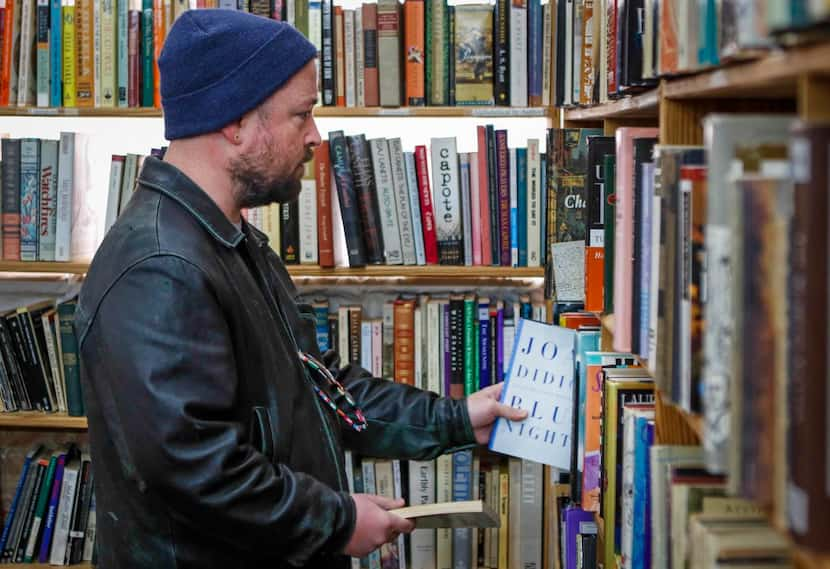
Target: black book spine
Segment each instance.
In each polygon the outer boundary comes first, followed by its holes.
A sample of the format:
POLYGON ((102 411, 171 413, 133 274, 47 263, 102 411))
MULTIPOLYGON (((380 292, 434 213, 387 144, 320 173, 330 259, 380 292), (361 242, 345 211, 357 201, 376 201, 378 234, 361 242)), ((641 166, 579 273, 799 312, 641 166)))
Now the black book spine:
POLYGON ((495 64, 494 86, 496 106, 510 106, 510 80, 509 57, 510 52, 509 35, 510 0, 497 0, 495 12, 494 64, 495 64))
POLYGON ((40 490, 47 467, 38 460, 37 462, 33 461, 32 467, 34 467, 34 480, 28 496, 25 510, 18 515, 24 515, 19 538, 14 555, 14 563, 23 563, 26 548, 31 533, 34 516, 40 490))
POLYGON ((69 545, 69 560, 72 565, 82 561, 84 546, 84 540, 89 518, 90 504, 93 491, 93 477, 91 463, 89 460, 84 460, 82 467, 82 477, 79 483, 80 487, 75 519, 74 518, 69 545))
POLYGON ((32 493, 32 489, 37 475, 37 454, 32 459, 25 479, 19 503, 15 512, 8 540, 3 550, 2 559, 3 563, 10 563, 14 562, 16 551, 19 544, 30 502, 32 493))
POLYGON ((555 56, 555 91, 554 96, 555 102, 555 106, 560 107, 564 105, 565 97, 565 72, 567 52, 566 45, 566 18, 567 20, 566 0, 557 0, 555 8, 557 12, 555 20, 556 24, 556 28, 554 35, 556 45, 555 56))
POLYGON ((334 44, 334 12, 332 0, 322 0, 321 10, 322 14, 322 75, 321 79, 322 86, 323 104, 326 106, 333 106, 336 104, 335 91, 335 67, 334 44))
POLYGON ((350 267, 361 267, 366 265, 366 255, 357 197, 352 174, 348 146, 341 130, 329 133, 330 149, 330 158, 334 172, 334 176, 347 245, 350 267))
POLYGON ((20 139, 2 139, 0 146, 2 150, 3 163, 2 172, 2 196, 1 200, 3 252, 3 260, 18 260, 20 253, 20 200, 21 196, 20 187, 20 139))
POLYGON ((28 311, 18 314, 18 321, 21 328, 27 364, 29 371, 28 375, 29 381, 29 391, 36 409, 49 412, 53 411, 49 395, 44 368, 39 352, 31 315, 28 311))
POLYGON ((31 410, 31 405, 28 399, 22 372, 15 351, 11 332, 8 326, 5 318, 0 318, 0 347, 7 370, 9 373, 10 384, 12 391, 12 396, 16 402, 16 406, 24 410, 31 410))
POLYGON ((25 335, 17 314, 12 314, 7 317, 7 321, 16 358, 21 371, 22 383, 27 401, 32 409, 42 410, 35 384, 36 377, 32 377, 34 369, 34 364, 27 348, 25 335))
POLYGON ((449 106, 456 106, 456 72, 455 67, 456 63, 455 42, 455 37, 456 17, 455 6, 449 5, 447 8, 447 20, 448 18, 446 45, 448 46, 448 70, 447 93, 446 99, 449 106))
POLYGON ((592 136, 588 138, 588 146, 586 182, 587 215, 586 246, 602 246, 604 239, 603 229, 604 225, 604 214, 603 203, 605 192, 603 160, 604 155, 615 153, 615 142, 614 137, 592 136))
POLYGON ((499 210, 496 151, 495 132, 493 125, 486 125, 486 139, 488 166, 488 191, 489 203, 491 243, 492 265, 499 266, 501 250, 499 226, 499 210))
POLYGON ((29 315, 38 354, 38 359, 48 392, 50 400, 54 407, 57 401, 57 395, 55 389, 55 381, 60 379, 53 378, 51 365, 49 358, 47 344, 42 316, 50 307, 45 309, 41 309, 34 311, 29 315))
MULTIPOLYGON (((582 483, 581 468, 578 462, 578 445, 572 443, 571 447, 570 466, 570 472, 574 474, 570 478, 570 482, 571 498, 575 503, 580 504, 581 500, 582 483)), ((578 409, 579 405, 580 393, 579 394, 580 363, 576 362, 574 368, 573 395, 573 399, 574 409, 578 409)), ((572 413, 572 432, 577 433, 579 426, 579 413, 572 413)))
POLYGON ((299 220, 298 201, 294 201, 280 204, 280 210, 281 222, 280 226, 281 236, 280 244, 281 248, 281 256, 286 265, 299 264, 299 220))
POLYGON ((381 227, 370 148, 363 134, 359 135, 346 137, 350 155, 353 178, 366 247, 367 259, 370 264, 382 264, 384 260, 384 249, 381 231, 381 227))
POLYGON ((464 302, 463 298, 451 297, 449 304, 450 336, 450 395, 454 398, 463 398, 464 394, 464 345, 463 341, 464 331, 464 302))
POLYGON ((511 266, 510 227, 510 181, 509 177, 510 161, 506 130, 497 130, 495 134, 496 138, 496 160, 499 213, 498 230, 500 246, 500 266, 511 266))

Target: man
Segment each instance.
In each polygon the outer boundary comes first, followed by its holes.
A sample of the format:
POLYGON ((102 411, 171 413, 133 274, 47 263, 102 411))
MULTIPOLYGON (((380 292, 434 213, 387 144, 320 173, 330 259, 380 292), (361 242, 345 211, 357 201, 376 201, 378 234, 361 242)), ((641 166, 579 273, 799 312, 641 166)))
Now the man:
POLYGON ((457 402, 377 378, 356 367, 337 368, 337 357, 319 354, 311 311, 295 303, 296 292, 284 267, 261 233, 240 218, 241 208, 297 199, 303 166, 320 140, 311 112, 316 99, 315 48, 290 26, 238 12, 202 9, 182 14, 169 34, 159 62, 166 134, 171 143, 164 161, 146 159, 136 193, 96 254, 83 289, 76 318, 96 488, 100 568, 116 568, 341 567, 347 555, 362 556, 413 528, 411 523, 386 511, 403 504, 373 496, 348 494, 342 448, 377 457, 426 458, 486 441, 496 416, 522 418, 523 413, 497 403, 498 386, 457 402), (331 367, 355 398, 356 406, 338 391, 325 366, 331 367), (318 395, 327 395, 348 420, 341 420, 318 395))

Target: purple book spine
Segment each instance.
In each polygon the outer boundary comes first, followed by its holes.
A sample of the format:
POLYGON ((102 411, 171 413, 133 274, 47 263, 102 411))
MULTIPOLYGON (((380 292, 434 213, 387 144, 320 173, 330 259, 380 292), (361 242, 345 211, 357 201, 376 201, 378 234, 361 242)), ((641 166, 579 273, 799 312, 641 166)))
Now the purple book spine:
POLYGON ((506 371, 504 368, 504 311, 503 307, 500 307, 497 312, 496 328, 495 333, 497 338, 496 345, 496 366, 499 373, 500 381, 504 380, 506 371))
POLYGON ((45 522, 38 559, 39 563, 48 563, 53 531, 54 531, 55 521, 58 506, 62 483, 66 454, 60 454, 58 458, 45 522))
POLYGON ((580 533, 579 522, 593 521, 594 517, 593 512, 587 512, 579 508, 573 508, 566 511, 565 516, 566 536, 565 569, 576 569, 577 565, 577 557, 576 553, 577 545, 577 537, 580 533))
POLYGON ((450 332, 450 312, 449 303, 443 304, 443 347, 442 345, 444 360, 444 395, 448 397, 450 396, 450 389, 452 373, 451 367, 450 332))

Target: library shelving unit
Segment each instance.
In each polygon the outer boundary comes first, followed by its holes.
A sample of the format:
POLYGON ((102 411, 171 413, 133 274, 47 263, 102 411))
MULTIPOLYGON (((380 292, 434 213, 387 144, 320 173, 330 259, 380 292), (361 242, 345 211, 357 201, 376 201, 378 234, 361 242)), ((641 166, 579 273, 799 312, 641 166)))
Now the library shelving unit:
MULTIPOLYGON (((711 112, 790 112, 802 120, 817 123, 830 120, 830 42, 824 42, 784 49, 776 49, 753 60, 730 63, 686 76, 662 79, 657 86, 602 105, 562 109, 560 124, 565 127, 598 127, 611 136, 619 127, 644 126, 659 127, 659 143, 677 145, 701 145, 703 141, 702 118, 711 112)), ((664 444, 699 444, 704 434, 703 417, 688 413, 662 398, 657 392, 655 441, 664 444)), ((819 555, 794 546, 794 566, 798 569, 830 569, 830 556, 819 555)), ((614 315, 603 315, 601 348, 611 351, 614 334, 614 315)))

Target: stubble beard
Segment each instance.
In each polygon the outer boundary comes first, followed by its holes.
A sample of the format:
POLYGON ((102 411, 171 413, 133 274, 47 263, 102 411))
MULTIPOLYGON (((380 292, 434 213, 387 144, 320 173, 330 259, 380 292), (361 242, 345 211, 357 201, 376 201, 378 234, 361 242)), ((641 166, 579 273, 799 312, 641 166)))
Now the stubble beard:
MULTIPOLYGON (((271 140, 266 140, 261 152, 255 154, 243 155, 231 161, 229 165, 229 172, 233 185, 237 203, 240 208, 251 208, 263 206, 273 203, 288 203, 297 199, 302 188, 301 181, 295 174, 296 169, 292 168, 287 174, 284 167, 276 167, 279 163, 277 156, 279 152, 273 150, 273 144, 271 140)), ((305 157, 305 161, 310 160, 313 155, 309 149, 305 157)))

